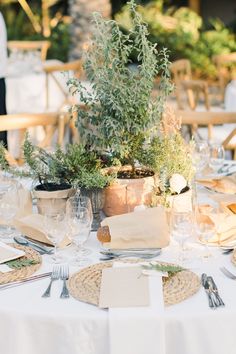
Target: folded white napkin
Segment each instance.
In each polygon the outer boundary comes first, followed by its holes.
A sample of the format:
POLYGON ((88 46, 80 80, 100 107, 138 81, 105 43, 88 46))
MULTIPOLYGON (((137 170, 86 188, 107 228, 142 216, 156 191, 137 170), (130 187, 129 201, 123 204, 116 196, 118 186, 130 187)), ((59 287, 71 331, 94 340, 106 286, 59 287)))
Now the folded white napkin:
MULTIPOLYGON (((165 343, 163 315, 164 309, 164 305, 162 287, 162 279, 160 274, 160 277, 154 276, 156 277, 149 276, 150 306, 146 307, 118 308, 109 308, 109 322, 110 344, 110 354, 153 354, 165 352, 165 343)), ((123 266, 127 267, 127 263, 124 264, 116 262, 113 266, 123 267, 123 266)), ((135 266, 133 264, 129 266, 135 266)))

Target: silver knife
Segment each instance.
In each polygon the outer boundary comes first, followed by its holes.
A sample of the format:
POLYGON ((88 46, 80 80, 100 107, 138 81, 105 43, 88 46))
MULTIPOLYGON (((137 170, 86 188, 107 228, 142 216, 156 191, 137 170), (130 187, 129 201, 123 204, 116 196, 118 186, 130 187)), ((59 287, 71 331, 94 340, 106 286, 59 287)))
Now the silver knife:
POLYGON ((219 303, 219 306, 225 306, 225 305, 222 299, 219 294, 218 289, 214 280, 212 276, 208 276, 207 279, 207 281, 211 283, 212 285, 212 289, 219 303))
POLYGON ((0 285, 0 290, 4 290, 10 288, 18 286, 23 284, 32 282, 43 279, 47 277, 50 277, 52 272, 47 272, 49 273, 44 273, 37 275, 32 276, 18 281, 11 282, 6 284, 0 285))
POLYGON ((157 252, 161 250, 161 248, 133 248, 121 249, 106 248, 102 249, 102 251, 113 252, 146 252, 144 253, 153 252, 157 252))

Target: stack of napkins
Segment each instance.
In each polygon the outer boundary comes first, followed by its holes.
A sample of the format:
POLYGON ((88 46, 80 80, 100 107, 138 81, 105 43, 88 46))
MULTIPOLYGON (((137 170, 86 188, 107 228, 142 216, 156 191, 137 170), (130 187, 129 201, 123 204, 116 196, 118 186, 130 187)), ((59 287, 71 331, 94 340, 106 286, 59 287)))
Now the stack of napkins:
POLYGON ((127 214, 119 215, 103 219, 102 226, 108 226, 110 231, 111 239, 110 243, 105 243, 104 246, 110 248, 117 248, 121 249, 134 248, 160 248, 165 247, 169 244, 170 236, 166 212, 163 207, 156 207, 127 214))

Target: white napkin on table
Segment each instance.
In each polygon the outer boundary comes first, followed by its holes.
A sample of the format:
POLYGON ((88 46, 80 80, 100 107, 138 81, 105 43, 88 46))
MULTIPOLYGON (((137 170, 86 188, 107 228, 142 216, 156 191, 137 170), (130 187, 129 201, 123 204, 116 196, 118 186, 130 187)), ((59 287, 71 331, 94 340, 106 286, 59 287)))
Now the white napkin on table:
MULTIPOLYGON (((160 277, 154 276, 149 276, 149 283, 150 303, 150 307, 115 308, 109 308, 109 322, 110 344, 110 354, 150 354, 165 353, 165 339, 163 315, 164 309, 164 304, 162 288, 162 279, 160 274, 160 277)), ((117 262, 113 264, 116 267, 127 267, 127 263, 121 263, 117 262)), ((133 264, 129 264, 129 266, 136 266, 133 264)))

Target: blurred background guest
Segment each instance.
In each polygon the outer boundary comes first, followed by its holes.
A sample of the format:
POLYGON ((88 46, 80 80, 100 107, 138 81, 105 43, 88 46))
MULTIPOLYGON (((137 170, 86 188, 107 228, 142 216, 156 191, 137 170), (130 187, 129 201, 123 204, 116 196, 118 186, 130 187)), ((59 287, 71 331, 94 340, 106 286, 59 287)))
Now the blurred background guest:
MULTIPOLYGON (((7 36, 5 23, 1 11, 0 13, 0 115, 3 115, 7 113, 6 110, 6 91, 5 78, 6 74, 7 58, 7 36)), ((7 147, 7 132, 0 132, 0 141, 4 143, 5 147, 7 147)))

